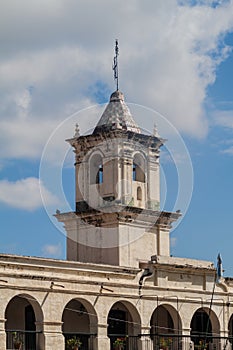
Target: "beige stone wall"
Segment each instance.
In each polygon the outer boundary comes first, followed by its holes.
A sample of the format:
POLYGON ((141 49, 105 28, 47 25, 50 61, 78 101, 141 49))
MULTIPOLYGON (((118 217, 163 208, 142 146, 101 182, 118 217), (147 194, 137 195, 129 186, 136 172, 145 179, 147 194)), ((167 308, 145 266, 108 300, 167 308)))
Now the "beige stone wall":
POLYGON ((170 227, 169 219, 165 224, 159 224, 161 213, 148 210, 143 211, 125 210, 124 206, 120 207, 116 206, 108 207, 101 212, 92 212, 81 215, 77 215, 74 213, 57 214, 56 216, 59 221, 63 222, 67 233, 67 259, 73 261, 78 261, 94 263, 101 263, 119 266, 138 267, 140 260, 148 260, 153 255, 161 255, 166 257, 170 257, 170 238, 169 240, 170 227))
MULTIPOLYGON (((175 266, 176 261, 168 267, 158 263, 153 263, 141 266, 141 270, 134 268, 129 269, 111 266, 85 264, 47 259, 17 257, 13 256, 0 256, 1 289, 0 298, 0 349, 6 349, 6 343, 5 329, 16 327, 23 330, 24 322, 23 307, 29 303, 33 306, 36 318, 37 329, 42 331, 37 338, 37 350, 47 349, 52 350, 64 349, 64 339, 62 331, 70 331, 89 332, 97 335, 94 343, 95 349, 109 349, 109 340, 107 333, 108 314, 116 302, 129 312, 129 321, 128 332, 133 335, 150 332, 150 323, 155 311, 159 306, 163 306, 170 314, 174 323, 174 328, 179 330, 182 334, 187 334, 190 329, 191 320, 196 310, 203 308, 208 312, 212 295, 212 291, 199 282, 206 278, 213 287, 215 270, 206 264, 199 268, 194 260, 185 261, 189 266, 175 266), (154 274, 150 277, 144 279, 139 294, 139 281, 145 266, 149 266, 154 274), (160 276, 156 285, 155 274, 160 276), (193 264, 192 269, 189 264, 193 264)), ((211 320, 214 333, 222 336, 228 334, 228 324, 233 312, 233 305, 227 303, 233 299, 233 293, 232 289, 225 291, 222 285, 216 285, 211 314, 211 320)), ((143 347, 149 338, 145 337, 140 341, 143 347)))

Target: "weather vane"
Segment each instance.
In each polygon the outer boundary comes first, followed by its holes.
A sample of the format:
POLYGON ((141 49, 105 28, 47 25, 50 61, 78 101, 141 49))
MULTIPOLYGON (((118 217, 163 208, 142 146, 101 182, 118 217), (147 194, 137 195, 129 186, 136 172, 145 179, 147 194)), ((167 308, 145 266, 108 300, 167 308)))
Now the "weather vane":
POLYGON ((116 38, 115 45, 115 54, 113 62, 113 64, 112 68, 114 72, 114 77, 116 84, 117 89, 118 91, 119 84, 118 67, 118 60, 119 50, 118 45, 118 41, 116 38))

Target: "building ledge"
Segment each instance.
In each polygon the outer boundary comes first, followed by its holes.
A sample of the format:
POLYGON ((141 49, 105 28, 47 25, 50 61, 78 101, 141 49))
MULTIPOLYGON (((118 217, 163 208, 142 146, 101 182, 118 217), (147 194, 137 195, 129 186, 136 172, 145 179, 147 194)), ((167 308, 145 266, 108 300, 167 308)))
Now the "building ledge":
POLYGON ((111 265, 77 262, 79 261, 70 261, 57 259, 37 257, 27 256, 23 256, 7 254, 0 254, 0 267, 14 267, 18 270, 25 268, 29 270, 45 270, 49 271, 54 270, 58 270, 70 273, 79 271, 81 273, 85 272, 88 273, 100 274, 102 273, 126 278, 128 275, 128 278, 134 278, 141 270, 137 268, 115 266, 111 265))
MULTIPOLYGON (((155 255, 151 257, 151 262, 150 260, 149 264, 154 266, 155 267, 159 267, 159 266, 174 270, 208 270, 214 273, 215 273, 216 269, 213 263, 210 261, 201 260, 186 258, 173 257, 169 256, 167 256, 155 255)), ((142 269, 145 263, 141 262, 140 266, 142 269)), ((147 264, 148 266, 148 261, 147 264)))

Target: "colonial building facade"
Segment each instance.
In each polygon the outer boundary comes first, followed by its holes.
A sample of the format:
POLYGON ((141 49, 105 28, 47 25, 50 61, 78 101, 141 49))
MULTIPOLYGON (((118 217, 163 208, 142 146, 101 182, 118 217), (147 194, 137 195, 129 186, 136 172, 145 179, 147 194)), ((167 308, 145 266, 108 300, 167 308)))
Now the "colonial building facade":
POLYGON ((170 256, 170 229, 173 222, 179 219, 180 213, 160 211, 160 175, 159 156, 164 140, 156 134, 144 134, 134 120, 124 100, 123 94, 118 89, 111 96, 107 106, 92 134, 83 136, 78 135, 68 140, 75 152, 76 191, 76 208, 74 212, 64 213, 56 212, 57 220, 63 223, 67 233, 67 261, 0 254, 0 349, 14 349, 21 345, 21 349, 30 350, 60 350, 69 349, 68 339, 80 338, 79 350, 96 350, 124 349, 129 350, 180 349, 223 349, 231 347, 231 340, 233 324, 233 280, 219 275, 212 262, 180 258, 170 256))

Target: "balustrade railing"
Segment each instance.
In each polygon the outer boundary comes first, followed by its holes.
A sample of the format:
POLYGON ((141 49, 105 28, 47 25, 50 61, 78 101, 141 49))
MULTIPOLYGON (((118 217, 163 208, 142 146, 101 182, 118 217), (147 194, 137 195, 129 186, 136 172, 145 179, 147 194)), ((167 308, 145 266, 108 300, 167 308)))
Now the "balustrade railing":
POLYGON ((68 340, 74 338, 72 339, 76 339, 78 338, 81 344, 78 348, 80 350, 92 350, 96 347, 94 347, 94 343, 96 336, 96 334, 80 333, 63 333, 63 334, 65 338, 65 350, 70 350, 70 348, 67 343, 68 340))
POLYGON ((9 350, 13 350, 17 349, 24 350, 37 350, 36 347, 36 335, 42 332, 33 331, 19 330, 7 330, 6 333, 6 349, 9 350))

